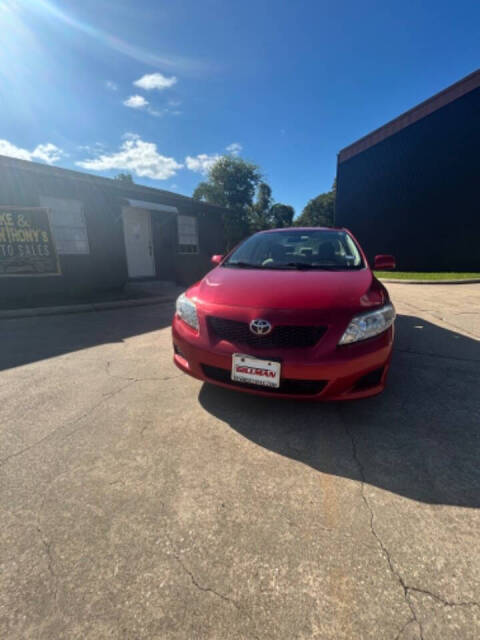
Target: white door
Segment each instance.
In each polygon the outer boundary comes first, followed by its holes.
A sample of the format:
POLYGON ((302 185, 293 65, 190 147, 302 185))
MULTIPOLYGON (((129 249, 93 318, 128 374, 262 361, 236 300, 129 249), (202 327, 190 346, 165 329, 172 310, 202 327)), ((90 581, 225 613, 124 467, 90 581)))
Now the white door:
POLYGON ((129 278, 150 277, 155 275, 151 222, 151 215, 150 211, 142 209, 129 207, 123 208, 123 221, 128 270, 129 278))

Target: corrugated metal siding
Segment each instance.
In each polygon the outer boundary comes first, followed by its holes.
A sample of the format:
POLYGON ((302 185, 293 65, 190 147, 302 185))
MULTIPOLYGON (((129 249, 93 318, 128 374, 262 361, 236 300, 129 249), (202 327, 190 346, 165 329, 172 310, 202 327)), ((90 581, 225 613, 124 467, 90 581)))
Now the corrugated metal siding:
POLYGON ((480 89, 476 89, 406 128, 359 153, 338 165, 337 177, 336 224, 350 228, 362 243, 370 260, 376 253, 391 253, 396 256, 398 268, 402 270, 451 270, 480 271, 480 200, 478 194, 480 167, 479 155, 480 141, 480 89))
POLYGON ((398 132, 433 113, 437 110, 456 100, 466 94, 480 87, 480 70, 478 70, 452 85, 413 108, 341 150, 338 155, 338 163, 341 163, 375 145, 398 132))

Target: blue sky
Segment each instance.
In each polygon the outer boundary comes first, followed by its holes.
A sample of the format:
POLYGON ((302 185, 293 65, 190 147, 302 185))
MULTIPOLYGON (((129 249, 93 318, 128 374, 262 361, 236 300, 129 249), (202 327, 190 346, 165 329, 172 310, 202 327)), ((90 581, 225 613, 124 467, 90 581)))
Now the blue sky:
POLYGON ((217 154, 234 152, 260 165, 277 201, 294 205, 298 214, 309 199, 331 187, 338 150, 479 67, 480 2, 339 0, 335 1, 227 0, 0 0, 0 153, 110 176, 129 170, 137 182, 190 195, 217 154))

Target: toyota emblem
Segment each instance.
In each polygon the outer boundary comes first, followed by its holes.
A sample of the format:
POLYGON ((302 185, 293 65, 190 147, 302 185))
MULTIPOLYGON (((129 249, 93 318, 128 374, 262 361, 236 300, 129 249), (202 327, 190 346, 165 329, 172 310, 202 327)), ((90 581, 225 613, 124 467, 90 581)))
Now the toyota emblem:
POLYGON ((250 322, 249 328, 252 333, 258 336, 263 336, 268 335, 272 331, 272 327, 271 323, 266 320, 262 319, 255 319, 250 322))

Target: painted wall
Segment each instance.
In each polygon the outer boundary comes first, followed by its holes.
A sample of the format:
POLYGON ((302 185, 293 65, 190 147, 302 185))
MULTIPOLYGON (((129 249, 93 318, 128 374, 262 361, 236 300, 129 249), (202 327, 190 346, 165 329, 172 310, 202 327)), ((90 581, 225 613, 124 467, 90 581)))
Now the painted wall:
POLYGON ((46 303, 60 296, 77 297, 87 295, 94 291, 121 289, 128 278, 122 219, 122 208, 128 198, 176 206, 180 213, 198 216, 199 240, 199 253, 186 256, 177 253, 177 228, 175 214, 152 211, 152 227, 157 278, 189 284, 201 277, 210 267, 209 258, 212 253, 221 253, 223 246, 223 228, 220 209, 171 194, 140 186, 126 187, 115 182, 26 162, 0 157, 0 205, 40 206, 40 196, 78 200, 83 202, 90 249, 90 253, 85 255, 59 255, 62 275, 39 277, 0 277, 0 306, 5 308, 14 304, 28 305, 29 301, 44 299, 46 303))

